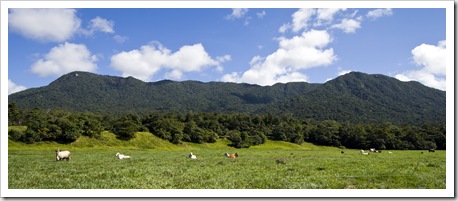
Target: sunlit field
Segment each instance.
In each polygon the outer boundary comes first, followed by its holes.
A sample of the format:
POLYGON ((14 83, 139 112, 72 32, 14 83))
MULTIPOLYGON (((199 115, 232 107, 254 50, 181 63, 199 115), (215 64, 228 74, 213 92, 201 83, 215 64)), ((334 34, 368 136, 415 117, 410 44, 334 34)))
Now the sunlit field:
MULTIPOLYGON (((139 148, 125 144, 116 144, 113 139, 106 139, 107 143, 102 145, 96 142, 90 147, 84 138, 73 144, 59 147, 72 152, 72 161, 56 161, 54 151, 60 145, 52 143, 28 146, 10 141, 8 157, 8 189, 15 189, 342 189, 346 188, 357 189, 446 189, 446 151, 431 152, 419 150, 411 151, 387 150, 369 155, 361 155, 359 150, 345 150, 344 154, 337 148, 315 146, 310 144, 299 145, 282 142, 269 141, 265 144, 244 149, 236 149, 226 146, 227 141, 221 140, 214 144, 192 144, 174 145, 165 143, 158 147, 139 148), (118 152, 131 156, 131 159, 118 160, 114 155, 118 152), (239 154, 239 158, 233 159, 223 157, 225 152, 239 154), (187 157, 190 151, 198 157, 194 160, 187 157)), ((140 133, 139 140, 148 135, 140 133)))

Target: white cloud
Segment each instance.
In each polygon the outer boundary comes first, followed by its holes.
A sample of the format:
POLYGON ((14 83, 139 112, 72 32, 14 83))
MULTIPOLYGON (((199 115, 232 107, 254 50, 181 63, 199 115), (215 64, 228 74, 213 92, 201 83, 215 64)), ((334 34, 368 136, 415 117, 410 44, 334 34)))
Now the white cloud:
POLYGON ((91 20, 89 24, 89 28, 91 31, 92 32, 98 31, 108 33, 114 33, 113 26, 114 28, 114 22, 101 18, 98 15, 97 17, 91 20))
POLYGON ((136 49, 128 52, 121 52, 111 57, 111 65, 113 68, 122 72, 124 76, 132 76, 145 81, 149 81, 152 76, 161 69, 170 70, 166 75, 167 78, 180 79, 185 72, 198 72, 208 67, 215 67, 218 71, 222 71, 221 63, 230 60, 230 55, 225 55, 221 57, 217 57, 216 60, 211 58, 200 43, 189 46, 183 46, 177 51, 173 53, 158 42, 153 42, 153 43, 140 47, 140 49, 136 49))
POLYGON ((303 47, 315 47, 320 48, 324 47, 329 44, 332 40, 330 35, 325 31, 312 30, 307 32, 303 32, 300 36, 294 36, 293 38, 289 39, 283 38, 279 38, 279 45, 281 48, 288 49, 293 49, 303 47))
POLYGON ((375 19, 385 16, 389 16, 392 15, 392 9, 390 8, 386 8, 384 9, 377 9, 369 11, 366 15, 366 17, 376 20, 375 19))
POLYGON ((112 38, 118 43, 124 43, 127 39, 128 41, 128 37, 126 36, 116 35, 112 38))
POLYGON ((285 33, 287 30, 292 28, 292 25, 289 23, 285 23, 287 24, 282 24, 284 25, 280 26, 279 31, 281 33, 285 33))
POLYGON ((216 57, 219 62, 223 62, 230 61, 231 60, 231 56, 229 55, 223 55, 225 56, 220 56, 216 57))
POLYGON ((25 90, 26 89, 27 89, 26 87, 19 85, 15 84, 13 81, 8 79, 8 95, 10 95, 10 94, 25 90))
POLYGON ((183 74, 183 72, 178 70, 172 70, 171 72, 167 73, 165 77, 168 79, 181 79, 183 74))
POLYGON ((338 72, 338 76, 341 76, 349 73, 353 71, 351 70, 342 70, 338 72))
POLYGON ((261 12, 257 12, 256 14, 259 19, 265 18, 263 17, 266 15, 266 11, 264 10, 261 12))
POLYGON ((446 79, 444 78, 439 77, 431 73, 430 73, 420 70, 416 71, 409 71, 402 74, 398 74, 394 77, 402 81, 417 81, 427 86, 445 91, 446 89, 446 79))
POLYGON ((416 47, 411 51, 415 65, 423 67, 419 70, 408 71, 394 76, 401 81, 411 81, 413 80, 418 81, 427 86, 442 90, 446 89, 445 77, 446 73, 446 49, 445 40, 443 41, 439 41, 437 46, 426 44, 422 44, 416 47))
POLYGON ((279 83, 299 82, 308 82, 308 76, 305 75, 299 72, 291 72, 287 73, 278 77, 276 81, 279 83))
POLYGON ((293 18, 292 23, 292 28, 293 32, 298 32, 304 29, 305 30, 307 29, 309 21, 316 11, 314 9, 308 8, 301 8, 292 15, 293 18))
POLYGON ((341 29, 346 33, 354 33, 356 29, 361 28, 360 23, 359 21, 352 19, 342 19, 341 23, 332 25, 331 28, 336 28, 341 29))
POLYGON ((263 85, 272 85, 279 82, 304 81, 307 81, 308 77, 299 71, 315 67, 330 65, 336 58, 332 48, 326 49, 322 49, 332 41, 331 36, 325 31, 311 30, 307 32, 303 32, 301 36, 296 36, 290 39, 284 38, 279 38, 279 48, 273 53, 264 58, 265 57, 257 56, 253 57, 250 63, 251 68, 242 74, 236 73, 227 74, 222 77, 222 81, 231 82, 242 82, 263 85))
POLYGON ((238 19, 243 17, 248 11, 248 9, 246 8, 233 8, 231 14, 226 16, 225 19, 229 20, 232 19, 238 19))
POLYGON ((75 44, 66 42, 66 43, 57 46, 52 48, 44 57, 40 59, 33 64, 31 68, 33 73, 43 76, 55 75, 58 76, 74 71, 83 71, 94 72, 98 66, 93 62, 97 62, 97 57, 91 54, 84 44, 75 44))
POLYGON ((296 33, 302 31, 307 31, 312 24, 314 28, 315 27, 323 27, 326 29, 331 28, 335 28, 342 29, 346 33, 352 33, 356 31, 356 29, 361 28, 362 16, 356 16, 358 11, 356 10, 350 14, 343 13, 341 14, 339 13, 348 10, 345 8, 321 8, 317 9, 309 8, 302 8, 292 14, 292 21, 287 23, 282 24, 279 29, 279 33, 284 33, 288 30, 292 30, 292 32, 296 33), (335 19, 335 16, 339 16, 341 18, 336 20, 341 22, 337 24, 334 23, 335 19))
POLYGON ((114 28, 113 30, 114 25, 114 22, 97 16, 97 17, 90 20, 89 25, 88 23, 87 29, 82 28, 78 29, 78 33, 88 36, 90 36, 97 32, 111 33, 115 33, 114 28))
POLYGON ((314 25, 315 26, 319 26, 331 23, 333 21, 334 17, 335 14, 340 11, 344 11, 347 9, 345 8, 321 8, 316 10, 317 20, 316 24, 315 22, 314 25))
POLYGON ((235 72, 231 72, 233 73, 223 75, 223 78, 222 76, 221 81, 226 82, 233 82, 235 83, 240 82, 239 73, 235 72))
POLYGON ((81 24, 81 20, 76 15, 76 10, 72 9, 61 9, 57 8, 47 9, 37 9, 20 8, 16 9, 10 9, 8 23, 11 30, 31 39, 44 42, 61 42, 67 40, 72 37, 75 32, 77 31, 81 24))
POLYGON ((423 70, 430 73, 441 75, 445 75, 446 71, 446 51, 445 40, 439 42, 437 46, 426 44, 422 44, 419 46, 415 47, 412 51, 413 58, 415 63, 420 66, 424 66, 423 70))

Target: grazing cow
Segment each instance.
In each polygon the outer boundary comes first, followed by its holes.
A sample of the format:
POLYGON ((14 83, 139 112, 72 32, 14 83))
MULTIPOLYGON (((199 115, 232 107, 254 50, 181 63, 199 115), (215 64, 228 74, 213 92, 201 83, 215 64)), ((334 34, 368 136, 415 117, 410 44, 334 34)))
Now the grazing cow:
POLYGON ((194 155, 191 151, 190 154, 187 156, 191 159, 196 159, 197 158, 196 155, 194 155))
POLYGON ((71 155, 70 151, 62 151, 59 149, 57 149, 56 152, 56 161, 57 161, 65 159, 68 161, 71 159, 71 155))
POLYGON ((365 150, 360 150, 361 155, 370 155, 370 153, 366 152, 363 151, 365 150))
POLYGON ((429 152, 435 152, 435 149, 429 149, 429 152))
POLYGON ((225 156, 225 157, 230 158, 237 158, 239 155, 237 153, 233 154, 228 154, 226 151, 225 156))
POLYGON ((117 152, 115 156, 119 159, 121 160, 122 159, 130 159, 131 157, 132 156, 128 156, 118 153, 117 152))
POLYGON ((377 150, 374 148, 370 148, 371 153, 372 152, 375 152, 377 150))

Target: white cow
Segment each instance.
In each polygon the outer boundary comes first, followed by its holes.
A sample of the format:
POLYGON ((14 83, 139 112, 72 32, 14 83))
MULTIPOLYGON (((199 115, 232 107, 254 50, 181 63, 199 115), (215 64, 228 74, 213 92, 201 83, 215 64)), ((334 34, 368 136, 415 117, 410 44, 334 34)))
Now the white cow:
POLYGON ((71 155, 70 151, 62 151, 59 149, 57 149, 56 152, 56 161, 57 161, 65 159, 68 161, 71 159, 71 155))
POLYGON ((126 156, 122 154, 118 153, 116 153, 116 157, 121 160, 122 159, 129 159, 132 157, 130 156, 126 156))
POLYGON ((191 151, 190 154, 187 156, 192 159, 196 159, 197 158, 196 155, 194 155, 191 151))
POLYGON ((360 150, 361 155, 369 155, 371 154, 363 151, 365 150, 360 150))

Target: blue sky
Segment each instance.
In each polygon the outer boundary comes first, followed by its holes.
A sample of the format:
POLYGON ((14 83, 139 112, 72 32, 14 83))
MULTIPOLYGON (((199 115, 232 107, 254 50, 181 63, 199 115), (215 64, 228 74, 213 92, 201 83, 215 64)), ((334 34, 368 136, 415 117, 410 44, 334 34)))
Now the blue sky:
POLYGON ((45 86, 62 75, 74 71, 87 71, 99 74, 119 76, 133 76, 147 82, 169 79, 178 81, 187 80, 236 82, 269 85, 281 82, 303 81, 313 83, 323 83, 349 71, 357 71, 373 74, 384 74, 404 81, 415 80, 434 88, 446 90, 445 74, 446 36, 446 8, 324 8, 320 9, 310 8, 236 8, 147 8, 139 9, 131 8, 23 9, 9 9, 8 11, 8 94, 28 88, 45 86))

